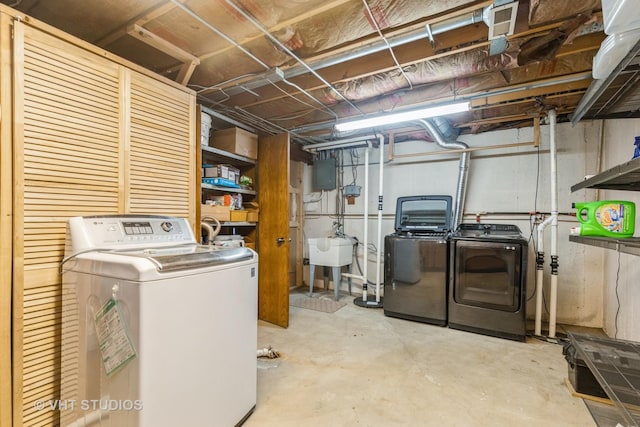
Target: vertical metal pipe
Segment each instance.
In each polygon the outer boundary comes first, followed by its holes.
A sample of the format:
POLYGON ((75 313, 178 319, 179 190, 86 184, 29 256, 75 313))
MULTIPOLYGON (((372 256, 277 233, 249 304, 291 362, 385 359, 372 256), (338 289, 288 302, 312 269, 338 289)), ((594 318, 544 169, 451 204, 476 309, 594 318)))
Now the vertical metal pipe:
MULTIPOLYGON (((458 180, 454 205, 453 220, 453 229, 457 228, 462 221, 468 176, 469 161, 470 155, 467 150, 460 155, 458 180)), ((423 126, 429 133, 440 147, 448 149, 467 149, 470 147, 465 143, 457 141, 446 142, 442 135, 435 125, 430 120, 418 120, 417 122, 423 126)))

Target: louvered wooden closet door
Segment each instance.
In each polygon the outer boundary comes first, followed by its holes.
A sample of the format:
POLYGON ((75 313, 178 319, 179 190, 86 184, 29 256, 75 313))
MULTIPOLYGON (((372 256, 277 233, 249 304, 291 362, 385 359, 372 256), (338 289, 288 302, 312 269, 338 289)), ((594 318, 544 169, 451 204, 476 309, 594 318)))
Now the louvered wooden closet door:
POLYGON ((13 416, 15 426, 57 425, 59 417, 57 410, 37 408, 37 401, 54 402, 60 398, 62 291, 59 268, 64 252, 66 221, 74 216, 132 213, 173 215, 187 218, 195 225, 195 111, 195 95, 147 76, 78 46, 15 21, 14 48, 14 212, 13 301, 13 416))
POLYGON ((195 210, 195 181, 191 169, 185 166, 194 163, 195 150, 193 144, 187 145, 184 141, 189 141, 195 130, 193 121, 195 106, 189 99, 191 95, 175 90, 168 90, 165 84, 153 81, 136 73, 131 73, 131 104, 130 143, 128 171, 128 212, 168 215, 188 218, 190 212, 195 210))
POLYGON ((14 211, 16 240, 14 262, 14 324, 14 420, 27 425, 50 425, 57 422, 58 413, 49 409, 37 410, 35 402, 59 399, 61 319, 61 292, 59 267, 64 251, 66 221, 70 216, 118 213, 121 179, 119 173, 120 111, 119 66, 34 29, 16 23, 15 36, 15 114, 17 131, 14 143, 15 187, 14 211), (18 291, 21 283, 23 294, 18 291))

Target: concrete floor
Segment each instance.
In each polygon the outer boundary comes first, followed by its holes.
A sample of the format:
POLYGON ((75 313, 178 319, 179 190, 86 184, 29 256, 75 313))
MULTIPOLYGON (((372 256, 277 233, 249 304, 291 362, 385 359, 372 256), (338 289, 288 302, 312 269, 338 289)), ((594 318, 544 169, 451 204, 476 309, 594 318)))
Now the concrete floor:
POLYGON ((348 305, 331 314, 291 306, 289 328, 285 329, 263 322, 259 323, 258 349, 270 345, 281 353, 281 359, 258 359, 258 394, 256 410, 245 423, 245 427, 292 426, 535 426, 595 426, 594 422, 582 399, 572 396, 566 385, 567 364, 562 355, 562 346, 530 338, 522 343, 387 317, 381 309, 360 308, 352 303, 353 297, 341 296, 348 305))

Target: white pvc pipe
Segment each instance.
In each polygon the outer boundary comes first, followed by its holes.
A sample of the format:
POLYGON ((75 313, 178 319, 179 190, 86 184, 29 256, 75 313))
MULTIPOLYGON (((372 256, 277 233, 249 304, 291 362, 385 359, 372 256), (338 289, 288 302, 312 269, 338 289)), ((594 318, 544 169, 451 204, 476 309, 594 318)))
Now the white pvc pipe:
POLYGON ((369 141, 367 147, 365 150, 365 155, 364 198, 364 202, 363 241, 364 239, 363 246, 363 285, 362 283, 363 293, 362 297, 363 301, 367 301, 368 272, 368 190, 369 168, 368 169, 369 161, 369 152, 372 144, 369 141))
MULTIPOLYGON (((363 135, 356 137, 343 139, 339 140, 307 145, 302 148, 306 151, 319 151, 344 148, 366 144, 365 155, 364 199, 364 215, 363 244, 364 248, 363 257, 364 270, 362 276, 358 275, 346 273, 341 274, 341 276, 361 280, 363 284, 363 300, 366 300, 368 273, 368 263, 367 259, 368 251, 368 179, 369 152, 372 146, 370 140, 378 137, 375 135, 363 135)), ((358 256, 356 251, 356 257, 358 256)))
MULTIPOLYGON (((534 334, 541 337, 542 333, 541 329, 542 319, 543 291, 543 279, 544 269, 536 269, 536 301, 535 324, 534 334)), ((541 254, 544 259, 544 229, 553 221, 551 216, 541 223, 540 223, 537 230, 538 238, 537 252, 541 254)))
POLYGON ((551 249, 550 251, 552 267, 550 289, 550 305, 549 328, 549 338, 555 338, 556 330, 557 294, 557 263, 557 259, 558 243, 557 239, 558 219, 558 212, 557 203, 558 199, 557 180, 557 158, 556 135, 556 110, 550 110, 548 116, 550 120, 550 156, 551 190, 551 249))
POLYGON ((384 136, 380 134, 378 135, 379 143, 379 192, 378 201, 377 234, 377 248, 376 271, 376 302, 379 303, 380 301, 381 269, 382 228, 382 220, 383 198, 383 176, 384 154, 384 136))

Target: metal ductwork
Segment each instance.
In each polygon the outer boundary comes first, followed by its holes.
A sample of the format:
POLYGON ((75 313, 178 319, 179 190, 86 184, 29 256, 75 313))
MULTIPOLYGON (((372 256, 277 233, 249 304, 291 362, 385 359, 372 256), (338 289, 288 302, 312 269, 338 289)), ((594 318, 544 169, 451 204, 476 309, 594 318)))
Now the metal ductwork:
MULTIPOLYGON (((466 143, 455 141, 457 134, 453 129, 446 119, 438 118, 426 120, 425 119, 417 121, 433 138, 436 143, 441 147, 447 149, 468 149, 469 147, 466 143), (448 135, 451 140, 447 141, 447 139, 444 135, 448 135)), ((464 205, 468 175, 470 153, 467 151, 463 151, 460 156, 458 180, 454 205, 453 220, 453 228, 456 229, 463 219, 464 205)))

